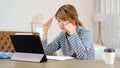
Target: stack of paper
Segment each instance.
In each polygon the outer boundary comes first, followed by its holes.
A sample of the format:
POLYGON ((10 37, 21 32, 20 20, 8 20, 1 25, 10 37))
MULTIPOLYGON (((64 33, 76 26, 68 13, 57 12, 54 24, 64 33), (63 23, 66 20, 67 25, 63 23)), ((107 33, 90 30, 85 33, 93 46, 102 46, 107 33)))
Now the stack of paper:
POLYGON ((73 59, 75 57, 65 56, 47 56, 47 59, 60 60, 73 59))

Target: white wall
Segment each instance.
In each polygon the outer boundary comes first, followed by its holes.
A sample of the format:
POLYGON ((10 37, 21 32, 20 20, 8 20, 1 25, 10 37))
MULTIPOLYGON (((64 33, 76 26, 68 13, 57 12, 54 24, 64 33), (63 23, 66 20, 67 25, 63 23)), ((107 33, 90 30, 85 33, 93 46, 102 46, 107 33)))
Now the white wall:
MULTIPOLYGON (((92 31, 93 27, 92 25, 93 21, 92 19, 94 11, 95 0, 0 0, 0 31, 31 31, 31 27, 32 17, 36 15, 37 14, 42 14, 44 17, 44 19, 48 19, 48 18, 53 16, 56 12, 59 7, 64 4, 73 4, 76 8, 78 11, 80 20, 82 21, 85 26, 86 27, 92 31)), ((61 31, 58 28, 56 21, 57 22, 54 18, 53 23, 55 24, 51 26, 53 26, 50 31, 50 37, 51 39, 59 33, 61 31)))

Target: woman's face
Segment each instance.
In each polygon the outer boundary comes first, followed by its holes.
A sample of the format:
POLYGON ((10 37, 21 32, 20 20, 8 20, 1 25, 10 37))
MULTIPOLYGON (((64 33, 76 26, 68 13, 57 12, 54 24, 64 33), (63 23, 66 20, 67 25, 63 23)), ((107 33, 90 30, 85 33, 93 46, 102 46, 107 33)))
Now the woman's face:
POLYGON ((60 31, 67 32, 65 28, 65 26, 69 23, 70 23, 68 20, 66 21, 63 20, 58 17, 58 19, 57 17, 59 28, 62 30, 60 31))

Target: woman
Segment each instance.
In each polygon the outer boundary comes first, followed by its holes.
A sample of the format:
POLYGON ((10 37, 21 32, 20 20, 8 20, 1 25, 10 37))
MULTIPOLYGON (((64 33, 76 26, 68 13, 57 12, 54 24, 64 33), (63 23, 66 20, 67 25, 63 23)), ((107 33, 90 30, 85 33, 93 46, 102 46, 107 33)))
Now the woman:
POLYGON ((64 5, 59 8, 55 15, 55 17, 58 21, 58 24, 62 32, 49 44, 47 46, 47 37, 48 29, 50 28, 52 21, 53 18, 51 18, 42 24, 43 32, 41 38, 44 49, 46 54, 50 54, 56 51, 61 48, 63 53, 63 55, 67 56, 71 56, 79 59, 94 59, 95 55, 94 57, 94 52, 93 43, 91 37, 90 31, 84 28, 82 24, 78 19, 78 14, 74 6, 72 5, 66 4, 68 5, 64 5))

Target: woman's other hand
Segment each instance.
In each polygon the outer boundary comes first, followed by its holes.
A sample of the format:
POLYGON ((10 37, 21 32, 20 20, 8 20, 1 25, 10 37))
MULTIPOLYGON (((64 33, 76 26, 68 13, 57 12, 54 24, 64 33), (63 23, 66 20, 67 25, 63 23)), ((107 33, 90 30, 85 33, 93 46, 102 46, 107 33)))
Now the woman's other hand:
POLYGON ((65 21, 64 23, 64 27, 68 34, 71 35, 75 33, 76 31, 76 26, 71 23, 68 22, 70 21, 65 21))
POLYGON ((52 23, 52 21, 54 17, 51 18, 42 23, 42 34, 39 36, 41 36, 41 40, 43 40, 47 39, 48 30, 50 27, 52 23))
POLYGON ((49 29, 52 23, 52 21, 54 17, 51 18, 43 22, 42 25, 43 30, 45 30, 45 31, 49 29))

